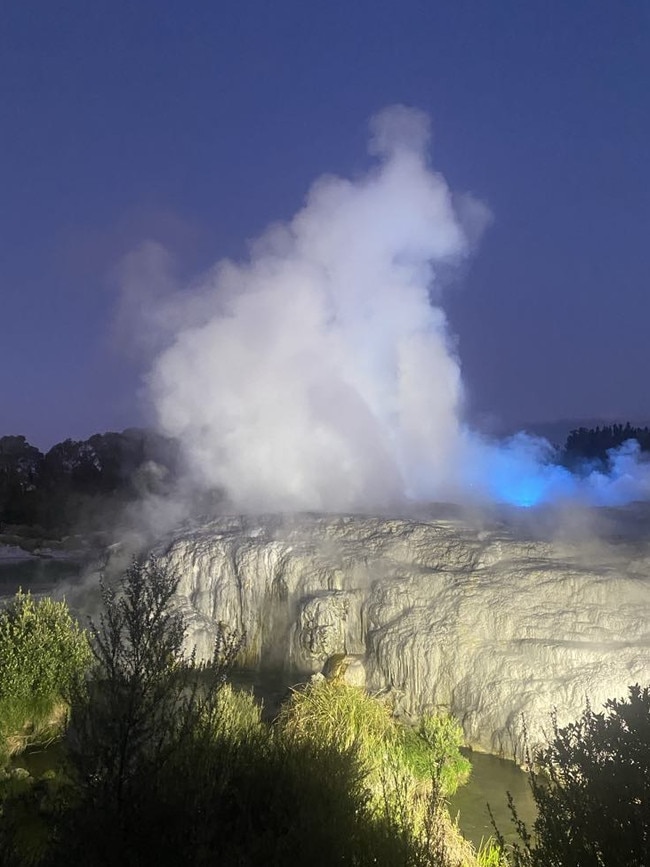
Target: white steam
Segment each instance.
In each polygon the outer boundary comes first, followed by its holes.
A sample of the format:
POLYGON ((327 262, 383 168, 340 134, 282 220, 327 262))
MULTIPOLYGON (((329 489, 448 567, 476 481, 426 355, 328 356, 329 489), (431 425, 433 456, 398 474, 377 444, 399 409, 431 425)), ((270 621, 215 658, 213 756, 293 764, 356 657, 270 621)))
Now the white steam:
MULTIPOLYGON (((452 197, 445 180, 428 165, 429 124, 424 114, 396 105, 373 118, 370 151, 377 161, 365 177, 352 181, 326 176, 312 186, 304 206, 289 224, 272 226, 252 247, 249 261, 240 265, 224 260, 192 288, 153 304, 147 318, 155 334, 166 342, 149 372, 148 385, 162 431, 181 440, 194 484, 226 489, 234 508, 255 510, 346 510, 389 507, 411 499, 504 500, 525 505, 560 495, 575 496, 581 486, 564 470, 547 466, 546 445, 519 436, 504 447, 487 443, 463 428, 461 418, 463 396, 460 369, 439 301, 441 276, 465 259, 490 218, 486 206, 468 196, 452 197)), ((129 298, 137 300, 138 262, 130 262, 129 298)), ((157 271, 156 249, 146 249, 148 274, 157 271)))
MULTIPOLYGON (((237 507, 265 509, 344 509, 388 505, 406 497, 431 497, 455 483, 462 391, 459 367, 449 343, 444 312, 430 303, 430 292, 436 288, 436 267, 463 259, 469 246, 444 179, 427 167, 428 122, 424 114, 396 106, 373 118, 371 148, 380 162, 365 178, 352 182, 329 176, 314 183, 303 208, 287 226, 273 226, 254 246, 248 264, 221 263, 197 293, 213 297, 213 312, 203 324, 179 329, 172 345, 158 357, 149 380, 162 429, 184 442, 192 472, 208 485, 225 486, 237 507)), ((474 222, 487 220, 487 210, 475 202, 469 209, 474 222)))

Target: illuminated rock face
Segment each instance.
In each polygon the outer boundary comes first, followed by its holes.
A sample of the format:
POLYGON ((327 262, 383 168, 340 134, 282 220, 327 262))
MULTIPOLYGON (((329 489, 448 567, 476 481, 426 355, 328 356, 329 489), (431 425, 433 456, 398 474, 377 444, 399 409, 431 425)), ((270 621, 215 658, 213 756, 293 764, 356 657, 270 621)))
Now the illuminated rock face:
POLYGON ((250 661, 262 665, 281 665, 301 673, 317 672, 333 654, 361 655, 365 660, 366 682, 371 690, 392 689, 399 712, 414 715, 431 708, 447 708, 462 722, 469 745, 509 756, 521 749, 524 717, 533 744, 550 728, 549 712, 556 707, 560 724, 579 716, 587 698, 596 709, 609 697, 623 696, 632 682, 650 683, 650 542, 599 542, 597 553, 582 545, 534 540, 500 527, 482 530, 460 521, 414 521, 377 518, 296 516, 289 519, 226 518, 183 532, 155 551, 180 577, 178 596, 190 624, 189 640, 202 657, 210 654, 218 621, 246 632, 250 661))

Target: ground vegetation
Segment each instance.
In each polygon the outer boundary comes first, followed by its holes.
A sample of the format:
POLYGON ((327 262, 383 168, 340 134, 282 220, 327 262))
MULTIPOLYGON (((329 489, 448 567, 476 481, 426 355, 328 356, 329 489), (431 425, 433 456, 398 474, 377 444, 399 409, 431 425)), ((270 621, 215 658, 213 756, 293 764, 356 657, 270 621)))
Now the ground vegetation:
POLYGON ((5 760, 12 754, 55 737, 65 722, 68 707, 66 699, 73 682, 84 673, 90 660, 91 653, 88 638, 71 614, 65 602, 47 598, 38 599, 19 591, 6 607, 0 609, 0 759, 5 760))
POLYGON ((322 678, 294 691, 275 722, 268 724, 251 695, 232 686, 227 680, 244 638, 218 629, 212 661, 201 665, 184 653, 185 625, 173 602, 177 581, 154 560, 133 563, 117 587, 103 586, 104 614, 91 631, 92 660, 87 670, 71 679, 67 691, 69 710, 60 767, 39 779, 12 772, 1 783, 0 860, 9 867, 77 865, 284 865, 306 863, 317 865, 474 865, 476 855, 449 820, 443 792, 453 788, 449 776, 444 784, 441 769, 459 767, 459 778, 467 772, 458 752, 458 725, 447 719, 440 728, 455 735, 440 738, 430 722, 406 735, 384 704, 355 687, 322 678))
POLYGON ((549 743, 528 756, 532 793, 538 809, 538 817, 531 829, 518 816, 515 803, 510 799, 512 817, 521 842, 511 850, 510 859, 514 867, 646 867, 650 862, 650 688, 633 685, 626 698, 608 700, 602 711, 598 712, 587 706, 580 719, 561 728, 553 719, 553 733, 549 743))

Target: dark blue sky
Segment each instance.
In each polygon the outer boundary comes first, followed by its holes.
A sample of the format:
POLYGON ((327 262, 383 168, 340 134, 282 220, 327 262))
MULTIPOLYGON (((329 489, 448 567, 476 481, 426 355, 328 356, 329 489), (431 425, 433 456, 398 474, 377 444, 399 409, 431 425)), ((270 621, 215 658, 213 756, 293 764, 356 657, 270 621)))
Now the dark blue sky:
POLYGON ((367 119, 382 106, 399 101, 426 110, 434 120, 434 163, 456 191, 469 191, 489 204, 495 218, 462 282, 450 290, 445 303, 459 346, 471 413, 489 423, 597 416, 638 419, 650 417, 650 160, 650 4, 645 0, 494 0, 399 0, 257 0, 232 2, 15 0, 0 10, 0 313, 0 433, 22 433, 42 448, 62 439, 140 423, 137 365, 121 355, 113 326, 116 299, 109 276, 121 256, 149 237, 168 245, 188 274, 226 255, 238 257, 266 224, 296 212, 311 181, 323 172, 358 175, 366 166, 367 119))

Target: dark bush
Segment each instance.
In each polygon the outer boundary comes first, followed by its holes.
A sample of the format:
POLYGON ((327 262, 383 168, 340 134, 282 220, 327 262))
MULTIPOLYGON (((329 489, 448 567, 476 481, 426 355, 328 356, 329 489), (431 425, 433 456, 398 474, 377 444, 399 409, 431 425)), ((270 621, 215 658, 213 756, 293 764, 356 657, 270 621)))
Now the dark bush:
POLYGON ((511 810, 521 841, 512 854, 512 862, 519 867, 646 867, 650 864, 650 689, 635 685, 629 688, 628 699, 608 700, 604 712, 596 713, 588 706, 579 720, 560 729, 554 719, 553 737, 548 746, 536 752, 531 770, 531 786, 539 814, 531 832, 519 818, 511 798, 511 810))

